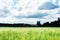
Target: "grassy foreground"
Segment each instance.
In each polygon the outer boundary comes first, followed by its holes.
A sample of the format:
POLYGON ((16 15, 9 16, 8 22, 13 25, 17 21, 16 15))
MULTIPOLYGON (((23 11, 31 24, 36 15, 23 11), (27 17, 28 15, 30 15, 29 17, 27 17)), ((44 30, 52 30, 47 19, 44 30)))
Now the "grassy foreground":
POLYGON ((0 28, 0 40, 60 40, 60 28, 0 28))

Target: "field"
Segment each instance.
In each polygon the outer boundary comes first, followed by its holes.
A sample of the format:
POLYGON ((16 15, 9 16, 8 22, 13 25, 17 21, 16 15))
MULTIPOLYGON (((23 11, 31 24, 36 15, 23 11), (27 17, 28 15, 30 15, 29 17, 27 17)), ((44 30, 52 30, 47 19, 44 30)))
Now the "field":
POLYGON ((0 40, 60 40, 60 28, 10 28, 6 27, 4 28, 0 28, 0 40))

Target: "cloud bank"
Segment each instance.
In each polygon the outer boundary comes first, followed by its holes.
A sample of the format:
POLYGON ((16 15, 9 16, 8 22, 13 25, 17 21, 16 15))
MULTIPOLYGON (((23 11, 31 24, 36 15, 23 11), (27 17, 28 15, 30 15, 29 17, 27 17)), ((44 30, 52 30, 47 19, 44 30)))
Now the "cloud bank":
POLYGON ((36 24, 37 19, 38 20, 42 22, 41 23, 54 21, 55 19, 56 21, 59 16, 60 18, 60 0, 0 0, 0 20, 1 18, 0 22, 3 23, 25 23, 36 24), (33 20, 29 22, 28 20, 33 20), (7 21, 6 22, 6 20, 7 20, 7 21), (44 21, 45 20, 47 21, 44 21))

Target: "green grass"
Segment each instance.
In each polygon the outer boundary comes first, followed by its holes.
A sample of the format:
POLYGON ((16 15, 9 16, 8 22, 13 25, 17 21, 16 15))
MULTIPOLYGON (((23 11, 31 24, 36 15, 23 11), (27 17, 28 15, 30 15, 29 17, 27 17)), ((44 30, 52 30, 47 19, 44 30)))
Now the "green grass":
POLYGON ((0 28, 0 40, 60 40, 60 28, 0 28))

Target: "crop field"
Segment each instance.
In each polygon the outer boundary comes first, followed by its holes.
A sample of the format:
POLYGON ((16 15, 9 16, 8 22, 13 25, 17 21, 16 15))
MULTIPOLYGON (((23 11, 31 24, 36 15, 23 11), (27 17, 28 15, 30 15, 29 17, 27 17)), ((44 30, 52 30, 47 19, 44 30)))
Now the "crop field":
POLYGON ((14 28, 4 27, 6 28, 0 28, 0 40, 60 40, 60 28, 49 28, 45 27, 47 28, 41 28, 43 27, 39 28, 22 28, 20 27, 16 28, 18 27, 14 28))

